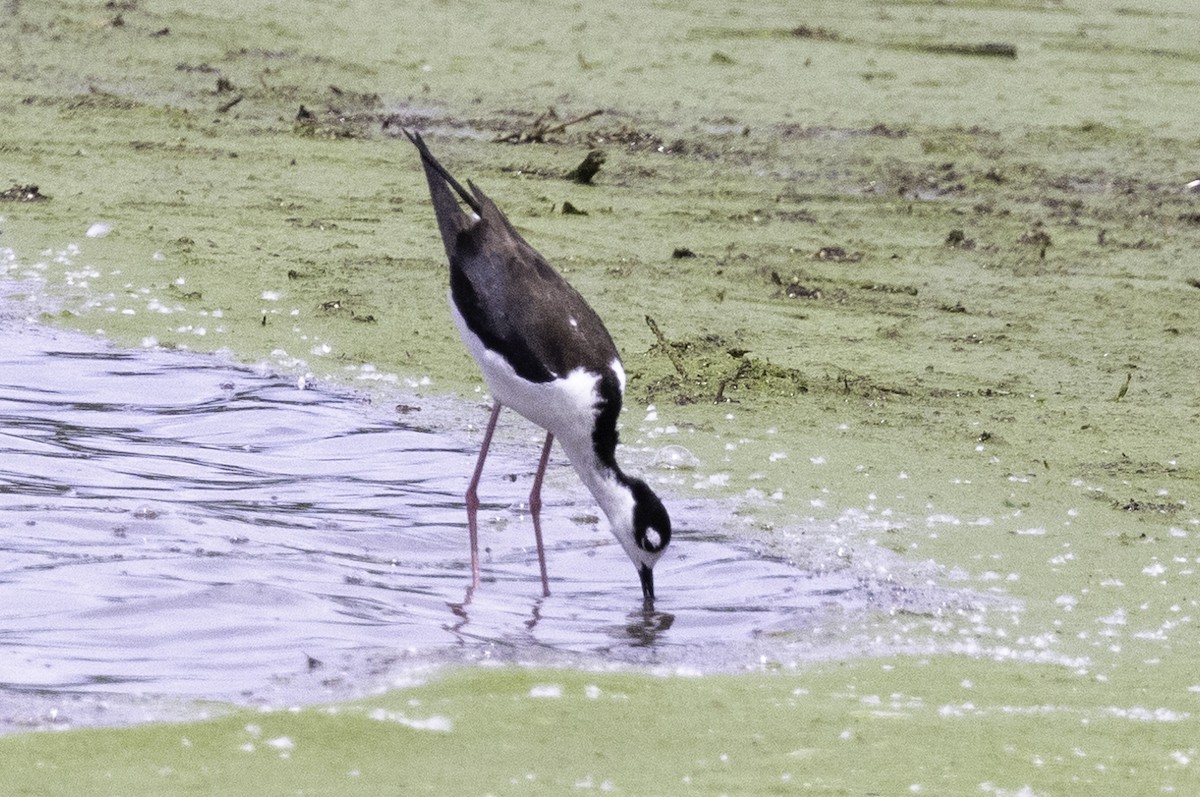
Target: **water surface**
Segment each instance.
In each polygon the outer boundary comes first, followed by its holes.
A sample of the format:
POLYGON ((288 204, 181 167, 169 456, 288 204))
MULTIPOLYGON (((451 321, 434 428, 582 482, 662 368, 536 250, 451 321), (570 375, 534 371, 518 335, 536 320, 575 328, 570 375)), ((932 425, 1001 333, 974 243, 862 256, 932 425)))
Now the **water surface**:
POLYGON ((119 350, 96 339, 9 324, 0 369, 0 700, 16 708, 0 713, 0 723, 21 726, 130 719, 129 712, 162 710, 161 698, 262 702, 329 700, 386 684, 415 666, 494 659, 593 666, 633 665, 733 669, 756 663, 776 634, 788 637, 868 599, 848 573, 815 574, 754 552, 720 533, 728 512, 715 503, 669 500, 679 533, 657 572, 660 598, 654 611, 645 611, 634 571, 569 468, 558 462, 547 480, 545 513, 552 597, 541 597, 528 515, 522 509, 538 449, 522 441, 504 440, 489 459, 481 512, 484 584, 471 596, 462 492, 476 453, 478 431, 434 432, 453 414, 482 412, 484 407, 423 398, 403 414, 346 391, 301 386, 293 378, 232 365, 215 357, 157 350, 119 350))

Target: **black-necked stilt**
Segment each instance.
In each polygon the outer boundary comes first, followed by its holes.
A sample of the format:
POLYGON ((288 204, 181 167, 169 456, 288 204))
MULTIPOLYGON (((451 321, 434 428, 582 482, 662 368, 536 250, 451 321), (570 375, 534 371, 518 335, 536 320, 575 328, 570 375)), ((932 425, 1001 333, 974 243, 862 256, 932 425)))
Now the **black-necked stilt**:
POLYGON ((661 501, 644 481, 624 475, 616 460, 617 424, 626 379, 615 345, 600 318, 579 294, 523 239, 500 209, 472 182, 468 193, 431 154, 419 134, 404 131, 420 152, 444 246, 450 263, 451 311, 465 345, 480 367, 495 401, 465 498, 470 536, 473 585, 478 585, 477 487, 500 411, 506 405, 548 431, 529 498, 544 594, 550 595, 540 523, 540 491, 553 441, 557 439, 580 477, 607 516, 611 530, 637 568, 645 600, 654 601, 653 567, 671 540, 670 519, 661 501), (468 215, 455 200, 455 192, 474 213, 468 215))

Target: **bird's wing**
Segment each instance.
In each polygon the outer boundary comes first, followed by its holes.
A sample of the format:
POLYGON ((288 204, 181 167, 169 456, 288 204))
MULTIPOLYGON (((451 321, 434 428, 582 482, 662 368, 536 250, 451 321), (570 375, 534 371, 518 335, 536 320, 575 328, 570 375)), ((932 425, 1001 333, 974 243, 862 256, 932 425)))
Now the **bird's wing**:
POLYGON ((545 382, 581 367, 596 373, 605 373, 619 356, 608 332, 588 303, 522 237, 498 206, 471 182, 469 193, 429 151, 420 134, 404 131, 420 153, 443 242, 451 267, 452 298, 470 329, 481 339, 486 347, 504 355, 522 377, 535 382, 545 382), (468 215, 455 199, 455 193, 476 215, 468 215))

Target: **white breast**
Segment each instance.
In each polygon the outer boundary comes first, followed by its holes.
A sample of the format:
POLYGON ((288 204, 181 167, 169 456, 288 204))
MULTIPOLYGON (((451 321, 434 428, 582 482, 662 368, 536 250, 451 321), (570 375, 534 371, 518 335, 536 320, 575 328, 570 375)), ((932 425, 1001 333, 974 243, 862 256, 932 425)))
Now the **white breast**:
MULTIPOLYGON (((452 314, 466 348, 479 365, 495 399, 553 434, 567 447, 577 444, 589 447, 596 412, 598 375, 580 367, 563 376, 546 383, 534 383, 521 378, 501 355, 486 348, 480 338, 471 331, 451 300, 452 314)), ((623 389, 625 376, 618 360, 612 366, 623 389)))

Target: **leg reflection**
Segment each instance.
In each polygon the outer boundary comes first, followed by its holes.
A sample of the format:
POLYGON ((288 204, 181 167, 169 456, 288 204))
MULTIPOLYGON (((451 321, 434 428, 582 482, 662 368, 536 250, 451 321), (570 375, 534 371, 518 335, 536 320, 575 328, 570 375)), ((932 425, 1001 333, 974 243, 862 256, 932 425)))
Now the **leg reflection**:
MULTIPOLYGON (((444 627, 458 638, 460 644, 465 643, 468 638, 478 640, 484 637, 476 634, 468 634, 465 629, 472 621, 471 605, 474 597, 475 586, 467 586, 462 602, 446 602, 454 619, 444 627)), ((522 622, 526 631, 532 633, 542 620, 542 607, 545 601, 545 597, 538 597, 531 602, 528 617, 522 622)))
POLYGON ((451 611, 452 615, 457 619, 446 627, 449 631, 459 637, 459 643, 466 641, 461 637, 460 633, 470 621, 470 617, 468 613, 468 608, 473 599, 475 588, 475 584, 471 584, 466 588, 464 597, 462 601, 457 603, 451 602, 447 602, 447 606, 451 611))

